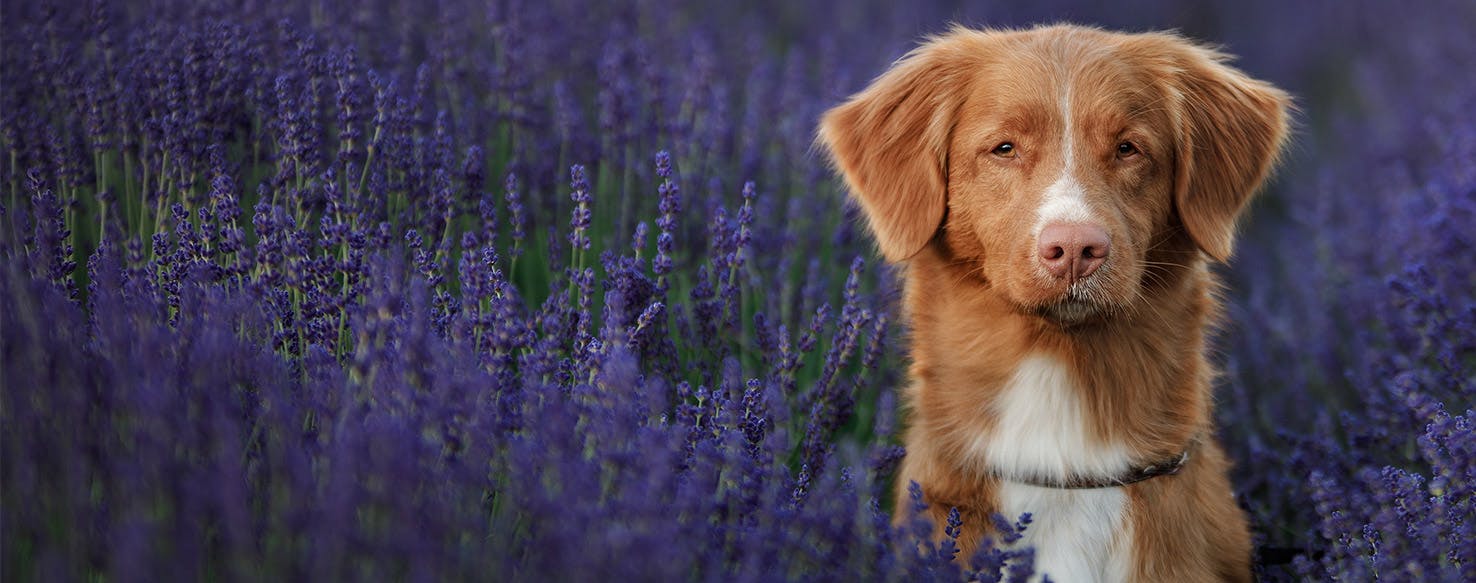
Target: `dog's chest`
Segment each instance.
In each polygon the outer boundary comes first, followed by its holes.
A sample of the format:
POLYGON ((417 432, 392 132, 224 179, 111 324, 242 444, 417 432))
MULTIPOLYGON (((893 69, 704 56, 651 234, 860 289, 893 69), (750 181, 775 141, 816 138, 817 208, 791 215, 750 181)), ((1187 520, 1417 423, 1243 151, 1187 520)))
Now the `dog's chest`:
POLYGON ((1131 544, 1132 536, 1125 492, 1119 488, 1076 490, 1054 489, 1004 482, 998 490, 999 512, 1013 520, 1027 512, 1031 514, 1031 522, 1017 546, 1033 546, 1035 550, 1035 575, 1030 581, 1041 581, 1043 575, 1058 583, 1098 582, 1102 583, 1127 581, 1132 570, 1131 544))
MULTIPOLYGON (((994 401, 995 425, 976 440, 973 453, 993 474, 1064 480, 1075 477, 1120 475, 1132 465, 1129 450, 1118 443, 1104 442, 1090 430, 1089 410, 1065 365, 1051 356, 1033 355, 1024 360, 994 401)), ((1061 583, 1126 581, 1131 571, 1132 529, 1126 493, 1122 488, 1076 489, 1044 488, 1003 480, 997 493, 999 511, 1012 521, 1028 511, 1033 519, 1020 544, 1035 546, 1037 581, 1042 573, 1061 583)))

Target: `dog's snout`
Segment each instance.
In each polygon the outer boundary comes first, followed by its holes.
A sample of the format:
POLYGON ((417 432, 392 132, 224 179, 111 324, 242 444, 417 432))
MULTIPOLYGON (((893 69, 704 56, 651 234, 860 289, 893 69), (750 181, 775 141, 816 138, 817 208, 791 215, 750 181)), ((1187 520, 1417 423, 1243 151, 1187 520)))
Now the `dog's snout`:
POLYGON ((1104 263, 1110 252, 1110 239, 1106 231, 1097 225, 1076 223, 1052 223, 1043 228, 1038 239, 1039 260, 1053 276, 1074 281, 1087 277, 1104 263))

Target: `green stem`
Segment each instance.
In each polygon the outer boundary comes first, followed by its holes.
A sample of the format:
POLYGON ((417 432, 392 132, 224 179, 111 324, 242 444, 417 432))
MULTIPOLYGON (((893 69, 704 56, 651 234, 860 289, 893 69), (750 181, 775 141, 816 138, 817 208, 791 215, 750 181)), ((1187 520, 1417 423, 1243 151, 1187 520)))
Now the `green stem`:
POLYGON ((99 194, 105 189, 105 167, 103 161, 103 152, 99 149, 94 152, 94 168, 96 180, 95 194, 99 194))
POLYGON ((100 247, 106 232, 106 225, 108 216, 109 206, 106 200, 100 201, 100 211, 98 243, 100 247))
POLYGON ((10 182, 11 198, 10 207, 12 210, 19 208, 20 194, 19 195, 18 166, 18 151, 13 145, 10 149, 10 182))
MULTIPOLYGON (((297 357, 300 363, 305 360, 306 349, 303 332, 303 312, 302 307, 303 293, 295 287, 292 291, 292 299, 295 316, 294 323, 295 333, 297 341, 297 357)), ((301 367, 304 380, 306 379, 306 366, 301 367)))
POLYGON ((373 129, 373 136, 369 140, 369 145, 365 148, 368 153, 365 153, 365 166, 359 172, 359 198, 362 199, 365 194, 365 184, 369 179, 369 168, 373 163, 373 153, 376 143, 379 143, 379 132, 382 128, 377 127, 373 129))
POLYGON ((125 228, 128 218, 128 210, 127 205, 134 200, 135 194, 133 190, 133 169, 132 158, 126 151, 122 151, 121 155, 124 166, 124 184, 123 201, 125 201, 123 210, 124 216, 125 228))
MULTIPOLYGON (((164 212, 166 201, 170 198, 171 186, 171 182, 169 178, 169 152, 166 150, 163 155, 158 181, 160 186, 158 200, 156 204, 155 211, 153 229, 150 235, 161 231, 164 212)), ((152 246, 150 246, 150 256, 152 259, 152 246)))

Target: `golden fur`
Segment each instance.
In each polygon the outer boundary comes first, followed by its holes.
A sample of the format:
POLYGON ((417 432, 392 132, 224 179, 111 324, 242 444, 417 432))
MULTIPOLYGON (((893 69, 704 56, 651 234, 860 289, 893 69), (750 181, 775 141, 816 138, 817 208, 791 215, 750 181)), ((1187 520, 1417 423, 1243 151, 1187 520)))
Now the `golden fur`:
POLYGON ((1288 95, 1227 65, 1225 56, 1169 33, 1122 34, 1075 26, 1053 26, 1015 31, 952 30, 923 43, 860 93, 823 115, 818 136, 864 212, 881 253, 890 261, 905 262, 905 311, 913 332, 905 458, 898 480, 899 510, 907 508, 906 484, 918 481, 938 523, 953 505, 964 515, 963 557, 988 533, 988 515, 996 509, 997 480, 967 447, 994 422, 993 398, 1027 354, 1050 354, 1068 365, 1080 391, 1090 436, 1125 445, 1140 464, 1174 455, 1197 437, 1202 440, 1181 473, 1126 486, 1134 562, 1131 578, 1140 581, 1249 580, 1251 549, 1245 518, 1233 499, 1227 476, 1229 462, 1213 439, 1211 385, 1215 373, 1206 358, 1206 330, 1218 318, 1217 283, 1207 264, 1230 257, 1237 218, 1275 163, 1288 136, 1288 95), (1063 171, 1065 144, 1075 156, 1075 177, 1112 240, 1112 254, 1103 268, 1084 281, 1053 280, 1039 275, 1032 220, 1046 190, 1063 171), (1137 153, 1120 157, 1116 147, 1127 141, 1137 153), (997 152, 1003 141, 1015 146, 1008 157, 997 152))

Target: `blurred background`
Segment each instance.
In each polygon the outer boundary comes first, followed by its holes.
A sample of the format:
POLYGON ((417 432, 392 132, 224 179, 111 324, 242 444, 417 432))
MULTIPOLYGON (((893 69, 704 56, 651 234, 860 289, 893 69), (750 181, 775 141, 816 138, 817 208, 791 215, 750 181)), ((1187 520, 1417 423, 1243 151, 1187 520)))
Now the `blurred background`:
POLYGON ((1476 580, 1476 438, 1471 430, 1476 362, 1476 7, 1467 1, 771 2, 374 2, 10 2, 0 7, 0 252, 6 260, 0 323, 4 578, 472 577, 490 572, 523 579, 620 574, 644 578, 912 578, 1005 578, 1018 554, 953 564, 884 557, 889 474, 898 457, 895 410, 907 336, 895 316, 896 287, 812 143, 817 116, 866 84, 925 36, 955 23, 986 28, 1069 22, 1130 31, 1172 29, 1238 56, 1237 66, 1294 94, 1301 112, 1289 158, 1253 208, 1226 278, 1228 318, 1215 343, 1220 437, 1236 461, 1235 486, 1261 548, 1257 574, 1271 580, 1476 580))

